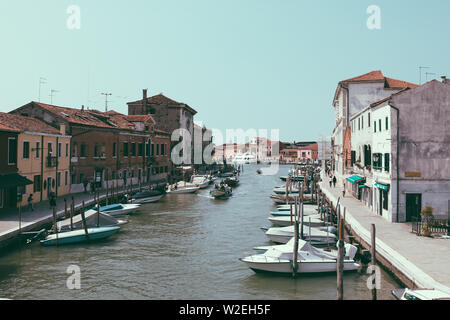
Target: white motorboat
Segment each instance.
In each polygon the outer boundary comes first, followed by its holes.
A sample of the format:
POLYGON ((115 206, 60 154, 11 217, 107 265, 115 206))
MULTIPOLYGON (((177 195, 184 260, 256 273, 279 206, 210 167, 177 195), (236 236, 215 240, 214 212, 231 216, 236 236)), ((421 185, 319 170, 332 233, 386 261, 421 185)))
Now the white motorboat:
MULTIPOLYGON (((285 195, 286 193, 286 187, 281 186, 279 187, 275 187, 273 190, 274 193, 277 194, 285 195)), ((292 188, 292 191, 289 187, 288 192, 288 193, 293 194, 297 194, 299 193, 299 189, 297 188, 292 188)))
MULTIPOLYGON (((304 227, 303 232, 304 240, 308 240, 314 245, 325 245, 329 244, 336 243, 337 239, 336 235, 331 232, 323 231, 317 228, 309 227, 304 227)), ((273 227, 268 229, 265 234, 272 242, 284 244, 288 242, 294 235, 294 225, 286 227, 273 227)), ((299 229, 299 234, 301 233, 299 229)))
POLYGON ((192 176, 191 177, 190 184, 198 186, 201 189, 207 188, 209 185, 211 180, 210 180, 209 176, 205 175, 194 175, 192 176))
MULTIPOLYGON (((305 204, 303 205, 304 213, 318 213, 317 205, 311 205, 305 204)), ((277 208, 278 211, 290 211, 290 204, 287 205, 283 204, 285 205, 278 205, 277 208)))
MULTIPOLYGON (((140 208, 140 204, 136 203, 130 203, 128 204, 113 204, 106 206, 100 206, 100 212, 109 214, 111 216, 115 216, 126 215, 135 211, 140 208)), ((95 206, 91 209, 97 211, 97 206, 95 206)))
POLYGON ((255 155, 252 154, 247 152, 247 153, 240 155, 238 155, 231 161, 235 164, 253 164, 257 163, 257 159, 255 155))
MULTIPOLYGON (((253 255, 240 259, 242 262, 246 263, 249 268, 256 272, 285 273, 292 273, 293 269, 294 237, 287 244, 268 247, 265 253, 253 255)), ((298 240, 298 257, 297 255, 298 266, 297 273, 317 273, 336 272, 337 268, 337 258, 336 253, 331 253, 314 247, 306 241, 298 240)), ((355 271, 361 266, 355 262, 354 257, 358 249, 349 243, 345 245, 344 271, 355 271)))
MULTIPOLYGON (((88 228, 94 228, 98 226, 103 227, 116 226, 120 226, 128 223, 128 221, 121 219, 117 219, 113 217, 108 214, 100 212, 100 217, 97 211, 92 209, 85 212, 85 218, 86 224, 88 228)), ((67 219, 57 222, 57 228, 58 232, 63 232, 71 230, 71 219, 67 217, 67 219)), ((83 229, 83 224, 81 214, 78 214, 72 218, 72 226, 74 230, 83 229)))
MULTIPOLYGON (((283 227, 292 225, 290 216, 279 216, 277 217, 269 217, 268 220, 275 226, 283 227)), ((318 227, 324 226, 324 222, 317 217, 310 216, 304 217, 303 222, 305 226, 318 227)))
POLYGON ((392 295, 398 300, 450 300, 450 294, 438 290, 432 289, 413 289, 406 288, 402 289, 396 289, 392 290, 392 295))
POLYGON ((176 194, 181 194, 194 193, 196 192, 201 188, 197 186, 192 184, 181 181, 169 187, 167 193, 176 194))
POLYGON ((140 204, 151 203, 159 201, 166 194, 158 190, 145 190, 135 194, 130 201, 134 204, 140 204))

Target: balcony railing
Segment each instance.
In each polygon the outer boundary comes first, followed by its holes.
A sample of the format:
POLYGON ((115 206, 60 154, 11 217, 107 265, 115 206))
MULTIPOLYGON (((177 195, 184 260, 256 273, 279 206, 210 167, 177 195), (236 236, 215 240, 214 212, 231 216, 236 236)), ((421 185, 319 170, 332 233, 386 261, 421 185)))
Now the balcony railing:
POLYGON ((53 168, 57 166, 58 164, 58 159, 57 157, 49 156, 47 158, 47 163, 46 161, 47 167, 48 168, 53 168))

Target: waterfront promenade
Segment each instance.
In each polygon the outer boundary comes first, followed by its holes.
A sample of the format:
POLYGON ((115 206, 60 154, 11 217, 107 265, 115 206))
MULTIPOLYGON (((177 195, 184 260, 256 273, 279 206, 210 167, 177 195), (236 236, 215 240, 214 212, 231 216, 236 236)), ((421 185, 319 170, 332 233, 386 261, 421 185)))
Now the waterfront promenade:
POLYGON ((328 178, 322 173, 322 181, 320 185, 321 190, 332 203, 336 206, 339 196, 342 211, 346 207, 346 224, 350 226, 359 237, 367 243, 370 243, 370 232, 371 224, 375 224, 376 228, 376 245, 377 253, 389 262, 406 277, 418 287, 430 289, 434 288, 450 294, 450 270, 447 265, 450 265, 450 257, 448 254, 450 247, 450 240, 446 239, 436 239, 418 236, 411 232, 411 223, 392 223, 377 215, 348 193, 342 199, 341 185, 336 185, 336 187, 330 187, 328 183, 328 178))

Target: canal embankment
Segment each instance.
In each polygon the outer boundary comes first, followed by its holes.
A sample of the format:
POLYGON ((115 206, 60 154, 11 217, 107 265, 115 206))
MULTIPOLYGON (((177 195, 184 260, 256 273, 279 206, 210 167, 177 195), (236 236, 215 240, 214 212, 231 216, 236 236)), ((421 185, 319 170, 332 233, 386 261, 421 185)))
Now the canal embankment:
POLYGON ((450 262, 448 254, 450 243, 447 239, 436 239, 417 236, 411 232, 411 225, 403 223, 392 223, 377 215, 350 195, 342 197, 340 186, 330 187, 326 182, 326 178, 319 183, 320 189, 326 200, 336 211, 338 202, 341 207, 341 212, 345 212, 345 225, 356 241, 366 249, 370 250, 371 237, 370 228, 371 224, 375 224, 377 232, 376 243, 376 259, 385 269, 406 286, 413 288, 437 289, 445 292, 450 293, 450 271, 447 266, 450 262))

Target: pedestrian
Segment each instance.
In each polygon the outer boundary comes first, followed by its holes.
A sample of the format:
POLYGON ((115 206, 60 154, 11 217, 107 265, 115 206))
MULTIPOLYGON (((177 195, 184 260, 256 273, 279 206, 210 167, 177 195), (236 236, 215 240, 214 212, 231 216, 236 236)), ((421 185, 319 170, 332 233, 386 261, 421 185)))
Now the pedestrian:
POLYGON ((87 178, 85 178, 83 179, 84 193, 88 192, 87 191, 88 182, 87 178))
POLYGON ((332 186, 332 180, 330 176, 329 181, 330 189, 332 186))
POLYGON ((49 195, 49 199, 50 207, 52 208, 56 207, 56 196, 54 192, 52 190, 49 195))
POLYGON ((28 202, 28 207, 30 211, 34 211, 33 206, 33 202, 32 204, 33 198, 32 194, 30 194, 27 200, 28 202))
POLYGON ((345 196, 345 182, 342 187, 342 194, 344 198, 345 196))
POLYGON ((333 178, 333 186, 336 187, 336 184, 337 180, 335 176, 333 178))

